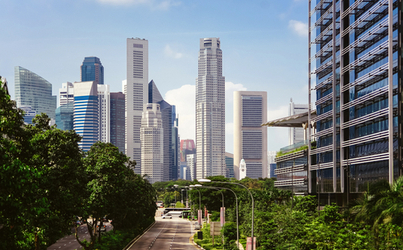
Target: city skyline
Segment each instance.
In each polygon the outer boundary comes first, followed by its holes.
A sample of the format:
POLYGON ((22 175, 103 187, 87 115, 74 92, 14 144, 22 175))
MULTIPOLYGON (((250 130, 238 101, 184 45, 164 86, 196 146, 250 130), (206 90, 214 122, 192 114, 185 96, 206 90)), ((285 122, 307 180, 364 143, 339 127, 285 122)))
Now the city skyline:
MULTIPOLYGON (((53 95, 57 94, 57 90, 64 81, 80 81, 79 67, 84 57, 93 56, 100 58, 105 69, 105 84, 111 85, 111 92, 121 91, 121 82, 126 79, 126 62, 125 41, 126 37, 139 37, 149 40, 150 73, 148 78, 164 84, 159 88, 162 95, 170 104, 177 106, 177 112, 180 116, 179 131, 181 138, 195 139, 194 126, 194 108, 188 107, 185 103, 194 103, 191 95, 185 95, 186 91, 194 91, 197 68, 197 56, 193 52, 198 46, 198 39, 205 37, 220 37, 221 41, 225 41, 226 61, 222 68, 227 81, 226 120, 226 151, 232 152, 232 94, 233 90, 268 91, 269 120, 287 115, 289 98, 293 98, 296 103, 307 103, 306 93, 307 80, 306 71, 307 65, 306 0, 259 2, 240 1, 235 3, 223 1, 216 5, 213 11, 209 6, 214 2, 148 1, 102 1, 90 0, 86 1, 28 2, 22 7, 20 3, 6 0, 0 3, 0 7, 8 10, 0 18, 5 25, 0 43, 0 52, 2 56, 0 63, 1 75, 7 78, 12 98, 14 98, 14 81, 13 66, 20 65, 44 77, 54 86, 53 95), (204 16, 210 16, 203 25, 199 25, 204 16), (104 16, 102 20, 96 17, 100 15, 104 16), (72 20, 71 16, 81 17, 72 20)), ((269 150, 275 150, 287 144, 288 129, 274 128, 269 130, 269 150)))

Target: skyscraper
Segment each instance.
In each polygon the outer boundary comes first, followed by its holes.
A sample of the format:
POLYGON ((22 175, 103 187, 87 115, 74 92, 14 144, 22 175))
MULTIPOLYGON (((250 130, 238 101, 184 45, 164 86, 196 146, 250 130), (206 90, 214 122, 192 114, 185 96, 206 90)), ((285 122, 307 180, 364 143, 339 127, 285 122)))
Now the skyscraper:
POLYGON ((110 90, 109 85, 104 85, 98 84, 97 88, 98 94, 98 140, 102 142, 110 142, 110 90))
POLYGON ((203 178, 210 176, 225 175, 226 170, 225 157, 225 79, 222 73, 222 52, 220 48, 220 42, 219 38, 202 38, 200 41, 200 47, 198 59, 198 76, 196 80, 196 172, 196 179, 203 178))
POLYGON ((110 95, 110 142, 120 149, 118 150, 125 153, 125 95, 121 92, 114 93, 113 91, 110 95))
POLYGON ((173 180, 177 179, 178 166, 177 164, 178 160, 177 160, 178 154, 174 154, 175 147, 172 146, 173 141, 177 142, 173 136, 173 132, 176 134, 174 130, 174 106, 171 105, 163 99, 154 81, 152 79, 149 84, 149 103, 156 103, 160 105, 161 116, 162 118, 162 123, 164 134, 163 144, 164 152, 164 159, 163 163, 164 173, 163 181, 173 180))
POLYGON ((74 102, 72 102, 59 106, 56 110, 56 117, 55 121, 58 129, 65 130, 73 130, 74 128, 74 102))
MULTIPOLYGON (((308 158, 309 192, 316 193, 329 193, 330 199, 345 200, 348 193, 366 192, 369 183, 381 179, 387 179, 391 184, 401 173, 401 126, 399 120, 401 120, 401 69, 402 62, 401 39, 401 17, 402 6, 400 1, 387 0, 371 1, 309 1, 309 17, 315 19, 309 22, 309 90, 316 89, 316 104, 317 117, 313 119, 309 118, 308 124, 316 124, 316 133, 307 138, 316 140, 316 148, 312 148, 309 142, 308 158), (311 86, 313 77, 317 85, 311 86)), ((311 101, 311 91, 307 100, 311 101)))
POLYGON ((141 122, 140 137, 141 135, 141 157, 142 163, 141 174, 142 176, 147 175, 147 179, 152 183, 164 181, 164 168, 163 170, 164 156, 163 141, 164 137, 163 133, 162 120, 159 104, 151 103, 144 105, 144 109, 141 122))
POLYGON ((267 121, 267 92, 263 91, 235 91, 234 94, 234 170, 235 176, 238 180, 240 178, 239 171, 239 164, 243 158, 246 164, 246 176, 257 179, 258 177, 266 178, 268 169, 267 152, 267 127, 260 125, 267 121))
POLYGON ((148 104, 148 41, 144 39, 134 38, 128 38, 127 41, 127 85, 126 83, 127 95, 125 92, 126 100, 126 106, 125 111, 127 115, 126 120, 126 155, 132 159, 130 160, 135 160, 137 164, 134 172, 140 174, 141 172, 141 152, 140 131, 142 115, 144 104, 148 104))
POLYGON ((62 83, 62 88, 59 88, 59 106, 64 105, 68 103, 74 102, 74 85, 70 82, 65 82, 67 83, 62 83))
POLYGON ((104 83, 104 69, 100 60, 98 57, 85 57, 85 58, 82 65, 81 66, 81 80, 82 82, 87 81, 93 81, 97 83, 95 84, 99 84, 103 85, 104 83))
MULTIPOLYGON (((299 142, 304 140, 304 130, 301 126, 301 128, 290 127, 289 130, 289 145, 292 145, 299 142)), ((289 116, 303 113, 308 112, 308 104, 295 104, 291 98, 289 106, 289 116)))
POLYGON ((15 91, 17 107, 25 106, 29 106, 38 114, 42 113, 46 113, 48 117, 54 120, 55 118, 55 113, 57 98, 56 96, 52 96, 52 85, 46 80, 40 76, 20 66, 15 66, 15 91))
POLYGON ((84 151, 88 151, 93 144, 98 141, 98 97, 97 84, 93 81, 86 82, 74 82, 74 129, 76 133, 83 137, 79 145, 84 151))

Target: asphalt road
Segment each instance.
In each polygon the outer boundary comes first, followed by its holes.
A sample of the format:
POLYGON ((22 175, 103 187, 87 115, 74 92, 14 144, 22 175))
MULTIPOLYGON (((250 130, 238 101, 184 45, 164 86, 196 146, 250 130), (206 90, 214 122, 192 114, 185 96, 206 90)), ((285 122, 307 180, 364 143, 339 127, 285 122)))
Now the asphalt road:
POLYGON ((195 233, 190 222, 187 220, 175 216, 171 219, 162 219, 161 216, 156 216, 156 222, 153 227, 148 230, 142 237, 137 240, 130 250, 147 250, 145 249, 156 250, 198 250, 189 240, 189 239, 193 233, 195 233))

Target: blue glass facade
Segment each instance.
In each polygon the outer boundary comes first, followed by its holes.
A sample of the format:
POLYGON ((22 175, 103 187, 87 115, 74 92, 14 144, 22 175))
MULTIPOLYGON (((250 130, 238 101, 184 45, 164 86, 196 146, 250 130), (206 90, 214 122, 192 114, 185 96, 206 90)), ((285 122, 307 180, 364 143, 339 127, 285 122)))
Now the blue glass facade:
POLYGON ((60 106, 56 109, 56 127, 62 130, 73 130, 74 128, 74 104, 73 102, 60 106))
POLYGON ((315 122, 316 131, 313 135, 317 145, 317 149, 310 149, 311 156, 309 164, 311 179, 309 186, 310 192, 340 193, 357 193, 366 191, 368 184, 379 179, 386 179, 390 182, 399 175, 400 149, 401 130, 399 132, 399 121, 401 117, 400 73, 401 57, 400 33, 401 27, 401 1, 380 0, 376 1, 334 1, 310 1, 310 46, 309 50, 311 75, 310 80, 315 79, 317 117, 311 121, 315 122))
POLYGON ((83 137, 79 144, 80 148, 84 151, 88 151, 93 144, 98 141, 98 105, 97 84, 94 82, 79 82, 74 84, 74 90, 75 94, 74 99, 74 129, 76 133, 83 137))
POLYGON ((111 143, 118 147, 120 152, 125 152, 125 95, 120 92, 116 93, 110 93, 110 139, 111 143))
POLYGON ((52 85, 46 80, 40 76, 20 66, 15 66, 15 93, 16 97, 17 107, 30 106, 37 114, 46 113, 49 118, 55 119, 55 113, 57 97, 52 95, 52 85))
POLYGON ((81 66, 81 80, 82 82, 87 81, 94 81, 98 84, 104 84, 104 68, 99 58, 95 57, 85 57, 85 58, 82 65, 81 66))

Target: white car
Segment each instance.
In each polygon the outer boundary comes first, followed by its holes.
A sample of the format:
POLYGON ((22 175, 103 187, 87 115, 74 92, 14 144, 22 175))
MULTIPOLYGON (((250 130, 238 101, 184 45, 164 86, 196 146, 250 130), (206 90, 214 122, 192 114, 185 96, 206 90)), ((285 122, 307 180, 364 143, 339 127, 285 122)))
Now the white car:
POLYGON ((164 215, 163 214, 162 219, 169 219, 167 218, 172 219, 172 216, 168 215, 164 215))

